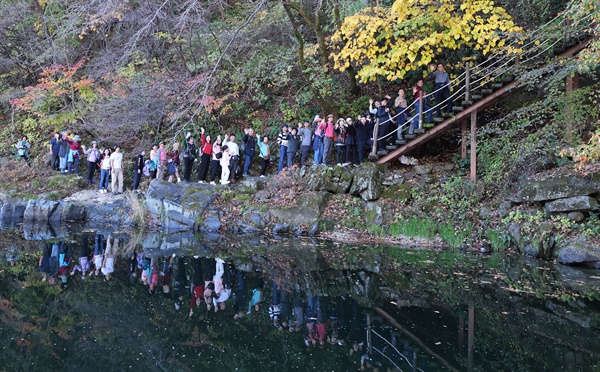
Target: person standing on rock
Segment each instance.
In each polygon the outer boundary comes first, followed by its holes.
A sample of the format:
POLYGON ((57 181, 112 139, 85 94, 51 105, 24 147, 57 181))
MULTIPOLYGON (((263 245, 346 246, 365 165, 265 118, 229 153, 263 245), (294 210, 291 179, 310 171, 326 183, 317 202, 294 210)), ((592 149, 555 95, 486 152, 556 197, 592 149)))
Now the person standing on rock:
POLYGON ((122 194, 123 192, 123 155, 120 151, 120 146, 116 145, 114 152, 110 156, 110 165, 112 180, 112 184, 111 186, 113 195, 122 194))
POLYGON ((60 134, 56 131, 53 138, 50 142, 50 168, 55 171, 60 169, 59 167, 59 163, 60 141, 60 134))
POLYGON ((21 140, 17 143, 16 147, 18 152, 18 155, 25 160, 28 165, 31 166, 30 161, 29 154, 31 146, 29 142, 28 143, 28 138, 27 136, 23 136, 21 140))
POLYGON ((213 151, 213 147, 211 141, 211 135, 205 135, 205 131, 204 128, 201 128, 201 143, 200 166, 198 179, 198 183, 205 184, 209 168, 209 165, 211 161, 211 156, 213 151))
POLYGON ((164 174, 167 169, 168 165, 167 154, 164 142, 161 141, 159 144, 159 149, 158 147, 157 154, 158 162, 156 178, 160 180, 162 180, 164 174))
POLYGON ((292 170, 291 169, 294 163, 295 156, 298 151, 300 143, 299 138, 297 135, 297 129, 292 127, 286 138, 288 144, 286 156, 287 156, 287 161, 286 166, 288 170, 292 170))
POLYGON ((174 182, 175 178, 179 182, 181 182, 181 179, 179 175, 180 162, 179 143, 175 142, 171 150, 167 153, 168 163, 168 173, 169 175, 168 182, 174 182))
POLYGON ((243 174, 245 177, 250 176, 249 171, 251 164, 253 158, 255 153, 256 141, 254 135, 254 128, 249 128, 242 138, 243 143, 245 144, 244 151, 245 160, 243 174))
POLYGON ((304 121, 303 126, 299 125, 298 135, 301 137, 301 165, 302 167, 306 166, 306 160, 310 149, 312 144, 312 131, 310 127, 310 121, 304 121))
POLYGON ((323 158, 323 163, 327 166, 331 165, 329 160, 331 152, 334 142, 334 116, 330 113, 327 118, 327 121, 324 126, 324 135, 323 158))
POLYGON ((138 190, 141 178, 143 175, 143 171, 145 164, 144 157, 145 153, 145 149, 141 149, 136 159, 134 167, 134 178, 132 190, 137 191, 138 190))
POLYGON ((222 142, 220 134, 218 135, 216 140, 212 147, 211 162, 211 171, 210 184, 215 186, 215 181, 217 177, 221 175, 221 170, 220 161, 222 157, 222 151, 221 146, 222 142))
POLYGON ((70 146, 68 142, 66 141, 67 131, 63 131, 61 135, 60 140, 61 147, 59 152, 59 156, 60 170, 63 173, 68 173, 67 167, 69 151, 70 151, 70 146))
POLYGON ((193 164, 196 159, 197 155, 197 151, 196 146, 194 142, 194 138, 190 135, 187 139, 187 143, 185 151, 183 156, 184 160, 184 182, 190 182, 190 179, 193 167, 193 164))
POLYGON ((270 155, 270 149, 268 144, 269 140, 267 136, 264 136, 262 141, 258 143, 259 149, 259 156, 261 159, 261 168, 260 177, 264 178, 265 177, 266 170, 268 166, 270 163, 271 156, 270 155))
POLYGON ((100 157, 100 152, 97 147, 97 141, 92 141, 92 148, 87 149, 83 144, 82 147, 84 152, 87 156, 88 166, 87 180, 87 184, 90 185, 93 183, 93 177, 99 161, 100 157))
POLYGON ((225 185, 230 183, 229 179, 230 169, 230 164, 231 154, 230 156, 228 145, 223 145, 222 150, 222 156, 220 160, 221 169, 221 185, 225 185))
POLYGON ((359 116, 358 121, 354 122, 354 126, 356 134, 357 149, 358 155, 358 164, 362 164, 364 160, 364 151, 367 140, 367 120, 365 116, 359 116))
POLYGON ((100 168, 100 172, 99 193, 107 193, 109 183, 110 171, 110 158, 111 152, 109 148, 105 148, 101 157, 100 168))
POLYGON ((281 128, 281 132, 279 134, 277 139, 277 143, 279 146, 279 158, 278 171, 280 173, 286 164, 287 160, 287 144, 288 127, 285 123, 281 128))
POLYGON ((233 133, 229 137, 229 141, 225 144, 227 145, 230 158, 229 167, 229 182, 234 183, 236 179, 236 174, 238 169, 239 163, 239 155, 240 157, 239 147, 236 141, 236 137, 233 133))
POLYGON ((69 152, 67 158, 67 169, 69 174, 75 174, 79 177, 79 167, 80 157, 81 143, 81 139, 79 135, 75 135, 72 139, 64 134, 62 139, 69 143, 69 152))
POLYGON ((323 120, 317 115, 313 123, 313 126, 315 130, 314 134, 313 145, 312 143, 314 154, 314 164, 317 165, 323 163, 323 150, 324 142, 323 144, 324 136, 324 132, 325 124, 323 120))

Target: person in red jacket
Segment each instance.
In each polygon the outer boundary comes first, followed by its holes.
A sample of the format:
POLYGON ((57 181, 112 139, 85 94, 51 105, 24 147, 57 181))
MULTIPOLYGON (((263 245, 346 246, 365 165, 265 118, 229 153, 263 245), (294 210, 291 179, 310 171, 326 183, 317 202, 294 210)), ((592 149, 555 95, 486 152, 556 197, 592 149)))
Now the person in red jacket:
POLYGON ((211 161, 212 149, 211 138, 209 134, 205 136, 205 132, 204 128, 201 128, 201 150, 200 148, 201 156, 201 160, 199 174, 198 182, 203 184, 206 183, 206 178, 208 173, 209 165, 211 161))

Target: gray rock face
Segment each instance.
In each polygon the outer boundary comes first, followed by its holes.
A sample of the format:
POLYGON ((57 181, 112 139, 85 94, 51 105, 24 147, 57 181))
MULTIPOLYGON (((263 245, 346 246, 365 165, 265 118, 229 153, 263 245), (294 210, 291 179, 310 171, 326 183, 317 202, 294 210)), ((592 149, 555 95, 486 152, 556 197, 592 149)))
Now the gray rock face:
POLYGON ((377 164, 371 163, 366 163, 355 169, 354 176, 354 181, 349 191, 349 193, 356 196, 360 195, 364 201, 373 201, 379 199, 383 192, 383 187, 382 185, 385 173, 383 167, 377 164))
POLYGON ((561 199, 584 195, 590 195, 600 193, 600 173, 593 173, 586 176, 578 176, 557 178, 540 181, 531 180, 526 182, 511 200, 518 203, 561 199))
POLYGON ((570 264, 588 262, 593 262, 600 261, 600 251, 596 250, 590 245, 584 242, 573 242, 568 244, 556 252, 556 257, 559 263, 566 264, 570 264))
POLYGON ((36 200, 32 199, 27 203, 23 218, 25 222, 26 221, 40 221, 47 222, 56 209, 59 203, 54 201, 40 200, 36 200))
POLYGON ((201 222, 201 216, 209 205, 213 203, 215 199, 215 195, 212 188, 207 188, 195 183, 180 183, 176 184, 158 180, 153 180, 146 194, 146 206, 151 216, 162 221, 164 229, 172 232, 187 229, 192 229, 197 222, 201 222))
POLYGON ((331 194, 323 191, 310 194, 305 194, 300 196, 297 200, 297 205, 290 208, 281 208, 271 210, 271 215, 279 220, 292 225, 308 226, 313 224, 320 218, 324 211, 330 198, 331 194))
POLYGON ((241 180, 240 180, 236 187, 236 191, 240 193, 250 194, 254 194, 259 191, 263 190, 265 186, 265 182, 263 179, 256 177, 247 177, 241 180))
POLYGON ((595 198, 588 196, 578 196, 574 197, 561 199, 546 203, 545 207, 548 211, 553 213, 556 212, 585 211, 595 210, 598 206, 598 202, 595 198))
POLYGON ((581 212, 577 211, 573 211, 573 212, 568 213, 567 218, 568 218, 572 221, 577 223, 581 222, 585 219, 585 215, 581 212))
POLYGON ((384 222, 383 209, 380 205, 375 202, 367 202, 365 208, 365 220, 366 226, 381 226, 384 222))

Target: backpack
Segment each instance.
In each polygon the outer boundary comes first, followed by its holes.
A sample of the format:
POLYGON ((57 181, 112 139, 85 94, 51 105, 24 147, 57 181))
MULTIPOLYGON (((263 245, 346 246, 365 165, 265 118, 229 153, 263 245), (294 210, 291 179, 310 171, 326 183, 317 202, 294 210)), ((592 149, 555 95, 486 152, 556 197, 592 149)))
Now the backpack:
POLYGON ((151 162, 152 164, 154 163, 149 160, 146 160, 143 169, 143 174, 145 177, 149 177, 150 175, 150 166, 151 162))

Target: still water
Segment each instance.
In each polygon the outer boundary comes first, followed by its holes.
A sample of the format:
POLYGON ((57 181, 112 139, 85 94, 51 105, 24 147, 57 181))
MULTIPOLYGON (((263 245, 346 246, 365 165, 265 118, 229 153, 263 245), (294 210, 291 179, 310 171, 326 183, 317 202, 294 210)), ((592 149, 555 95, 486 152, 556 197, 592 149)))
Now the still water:
POLYGON ((0 231, 2 262, 0 268, 0 370, 55 370, 78 371, 142 369, 153 371, 237 370, 246 371, 282 371, 293 370, 346 371, 367 370, 390 371, 431 371, 598 370, 600 366, 600 311, 599 300, 600 277, 599 273, 506 254, 472 255, 455 250, 429 251, 380 246, 358 246, 306 239, 259 236, 233 236, 123 232, 74 226, 59 229, 27 226, 23 229, 0 231))

